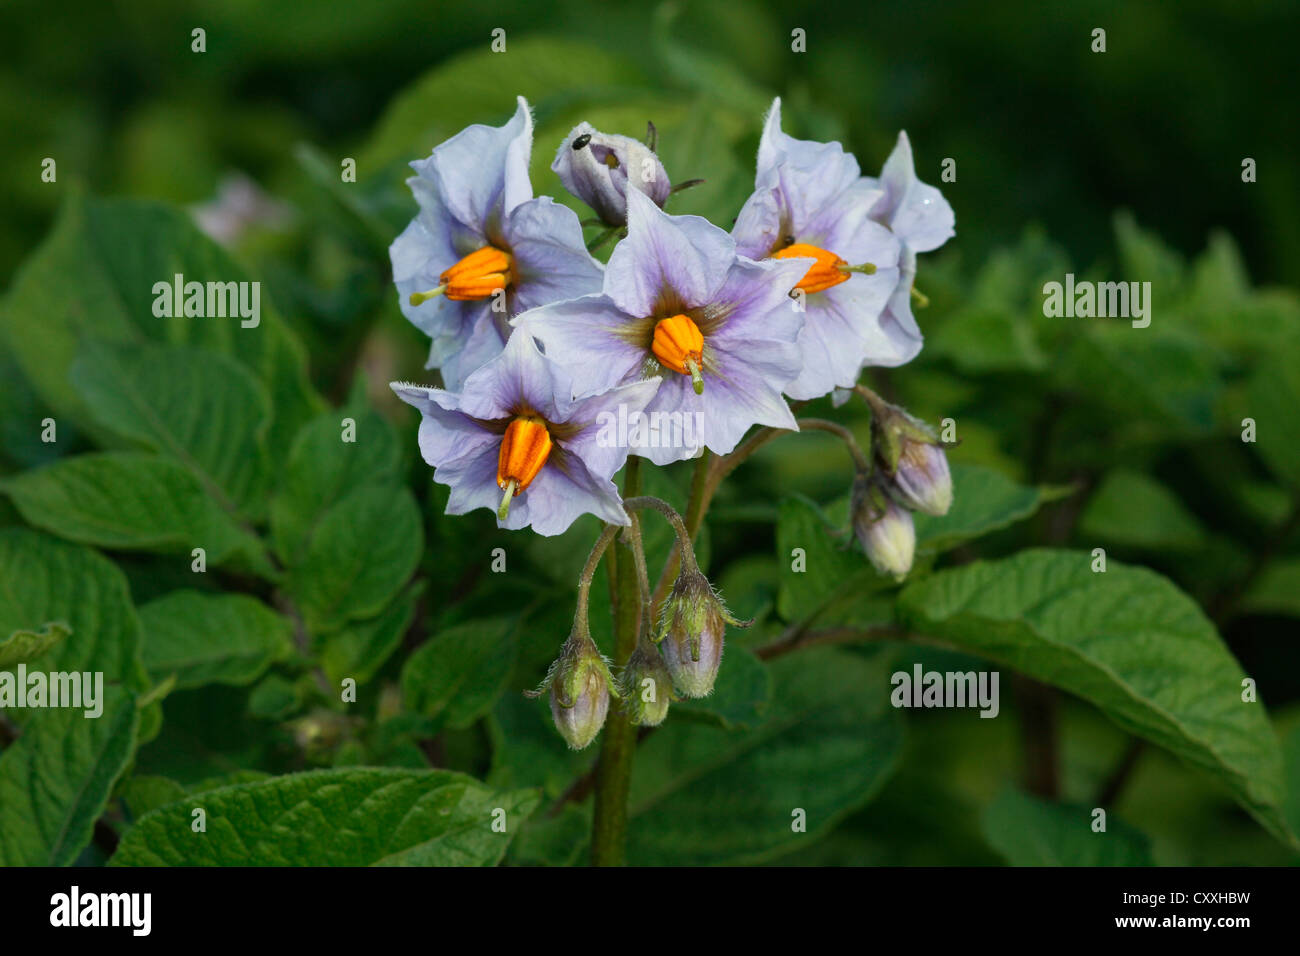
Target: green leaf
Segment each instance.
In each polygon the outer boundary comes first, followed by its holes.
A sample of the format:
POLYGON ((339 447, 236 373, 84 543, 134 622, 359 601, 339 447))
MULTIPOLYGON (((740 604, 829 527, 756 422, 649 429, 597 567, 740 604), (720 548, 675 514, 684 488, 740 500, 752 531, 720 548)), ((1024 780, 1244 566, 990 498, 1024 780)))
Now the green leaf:
POLYGON ((0 755, 0 866, 70 865, 90 839, 94 822, 103 812, 113 787, 132 758, 141 714, 135 698, 148 687, 139 656, 139 625, 129 599, 125 578, 114 565, 87 548, 71 545, 26 529, 3 529, 0 536, 0 634, 29 629, 49 621, 66 622, 67 636, 47 650, 39 662, 42 672, 103 673, 102 714, 96 718, 85 717, 85 708, 6 709, 6 718, 18 726, 19 736, 0 755))
POLYGON ((140 775, 132 777, 124 783, 121 789, 121 797, 132 819, 139 819, 152 810, 183 799, 186 793, 185 787, 170 778, 154 775, 140 775))
POLYGON ((1090 499, 1080 519, 1079 533, 1086 538, 1096 538, 1102 543, 1113 543, 1134 548, 1164 551, 1196 551, 1207 543, 1206 531, 1198 519, 1163 485, 1141 472, 1120 468, 1109 471, 1090 499))
POLYGON ((193 548, 204 547, 208 561, 219 565, 238 550, 256 551, 256 539, 236 526, 202 489, 195 477, 180 464, 160 456, 133 452, 106 452, 79 455, 1 480, 0 486, 28 522, 72 541, 120 550, 144 550, 189 556, 193 548))
POLYGON ((267 434, 268 448, 286 448, 301 423, 321 409, 323 403, 307 381, 305 352, 264 295, 260 299, 260 319, 257 327, 242 328, 240 317, 162 317, 154 315, 154 285, 183 274, 186 281, 243 282, 249 277, 222 249, 196 229, 187 213, 153 201, 89 198, 74 191, 62 208, 52 232, 19 270, 0 311, 0 326, 25 374, 45 404, 80 424, 94 424, 89 406, 69 383, 72 363, 91 342, 132 346, 154 343, 188 346, 235 358, 267 388, 275 416, 267 434))
POLYGON ((1277 561, 1267 568, 1242 599, 1241 606, 1244 611, 1265 614, 1274 613, 1300 617, 1300 558, 1277 561))
POLYGON ((1013 866, 1153 866, 1149 841, 1140 831, 1108 814, 1104 833, 1092 830, 1093 808, 1077 805, 1052 804, 1015 790, 1006 790, 984 810, 981 823, 984 834, 990 845, 1013 866))
POLYGON ((1198 606, 1163 576, 1146 569, 1109 561, 1105 572, 1093 573, 1089 553, 1033 548, 1001 561, 981 562, 941 572, 905 587, 899 602, 899 616, 914 630, 1003 663, 1091 702, 1124 729, 1154 742, 1220 781, 1270 832, 1287 842, 1294 840, 1279 813, 1282 789, 1280 752, 1261 703, 1242 702, 1242 670, 1198 606))
POLYGON ((370 485, 352 491, 326 512, 309 544, 303 562, 291 572, 290 587, 312 633, 329 630, 352 621, 374 616, 390 602, 416 569, 423 544, 423 532, 418 508, 409 490, 370 485))
POLYGON ((779 570, 778 613, 786 621, 801 621, 810 618, 850 585, 880 578, 870 567, 864 555, 853 547, 852 536, 846 531, 832 529, 813 502, 799 495, 782 499, 777 530, 777 561, 779 570))
POLYGON ((927 351, 947 359, 958 369, 968 374, 979 375, 1008 371, 1039 372, 1048 365, 1047 358, 1035 340, 1032 327, 1003 304, 995 306, 970 305, 959 310, 944 321, 927 343, 927 351))
POLYGON ((402 690, 407 709, 433 719, 439 723, 457 729, 467 727, 490 711, 506 688, 514 665, 516 620, 498 617, 455 626, 434 635, 409 657, 402 671, 402 690))
POLYGON ((382 416, 369 409, 354 411, 344 409, 324 413, 307 424, 294 439, 281 487, 271 506, 271 525, 277 552, 288 565, 299 562, 318 524, 329 509, 354 489, 370 482, 397 484, 403 455, 392 428, 382 416), (354 441, 343 442, 344 418, 351 418, 355 424, 354 441))
POLYGON ((1272 344, 1250 381, 1247 393, 1247 416, 1255 421, 1255 447, 1271 471, 1283 482, 1294 488, 1300 488, 1300 419, 1295 412, 1300 403, 1300 341, 1293 337, 1272 344))
POLYGON ((111 432, 174 459, 193 473, 204 489, 225 512, 256 520, 263 513, 270 479, 270 462, 263 438, 271 414, 266 390, 237 360, 223 355, 172 346, 134 345, 127 348, 97 345, 84 349, 72 366, 73 381, 96 422, 111 432))
POLYGON ((770 664, 775 687, 767 718, 753 730, 739 734, 701 723, 670 720, 643 742, 634 765, 628 859, 637 865, 696 865, 751 862, 766 859, 827 833, 846 815, 869 801, 893 771, 902 750, 902 721, 888 700, 888 661, 882 656, 871 659, 835 648, 817 648, 779 658, 770 664), (796 808, 806 813, 806 834, 794 830, 796 808))
POLYGON ((106 683, 103 688, 102 713, 97 719, 88 719, 81 709, 45 709, 27 722, 19 740, 0 753, 0 856, 0 866, 70 866, 90 840, 95 820, 103 813, 114 784, 127 767, 133 753, 141 714, 133 695, 106 683))
POLYGON ((1214 410, 1222 390, 1219 368, 1220 354, 1202 342, 1184 336, 1176 331, 1158 331, 1154 321, 1151 328, 1135 329, 1127 324, 1094 324, 1113 320, 1080 319, 1068 320, 1088 323, 1064 357, 1060 381, 1106 406, 1117 423, 1127 430, 1141 429, 1180 438, 1195 438, 1210 434, 1214 427, 1214 410))
POLYGON ((110 864, 124 866, 359 866, 382 865, 433 866, 493 865, 501 859, 515 833, 539 803, 535 791, 497 792, 466 776, 451 772, 367 768, 305 772, 209 791, 192 802, 206 811, 207 832, 196 839, 190 828, 192 808, 188 800, 152 811, 124 836, 110 864), (504 810, 505 832, 494 832, 494 810, 504 810))
POLYGON ((732 642, 724 648, 724 656, 713 691, 708 697, 695 699, 689 698, 673 703, 669 714, 680 711, 696 712, 711 716, 727 728, 758 726, 769 704, 772 692, 772 681, 767 666, 750 651, 732 642))
POLYGON ((416 603, 425 586, 424 580, 417 580, 376 617, 351 624, 324 636, 320 651, 321 665, 330 681, 337 686, 344 678, 353 678, 359 685, 368 682, 397 650, 414 616, 416 603))
POLYGON ((919 549, 935 552, 943 551, 974 538, 1007 527, 1032 515, 1044 504, 1070 494, 1069 488, 1027 487, 1015 483, 996 470, 974 465, 951 464, 954 492, 952 506, 947 514, 937 517, 919 512, 913 513, 919 549))
POLYGON ((177 688, 190 688, 209 683, 248 684, 260 677, 271 664, 288 656, 292 645, 291 622, 252 597, 233 594, 217 595, 185 590, 173 592, 141 607, 139 613, 144 635, 143 661, 152 678, 157 681, 175 674, 177 688))
POLYGON ((17 664, 31 661, 43 655, 70 634, 68 627, 61 622, 46 623, 40 630, 19 629, 13 632, 6 638, 0 641, 0 671, 13 669, 17 664))

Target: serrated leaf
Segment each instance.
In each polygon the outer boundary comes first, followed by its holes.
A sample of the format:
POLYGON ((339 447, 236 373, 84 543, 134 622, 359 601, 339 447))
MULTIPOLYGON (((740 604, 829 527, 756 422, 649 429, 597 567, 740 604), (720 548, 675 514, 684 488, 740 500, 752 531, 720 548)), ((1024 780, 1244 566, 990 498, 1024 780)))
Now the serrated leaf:
POLYGON ((424 541, 418 508, 409 490, 370 485, 352 491, 326 512, 312 538, 302 563, 291 571, 290 587, 309 629, 314 633, 330 630, 352 621, 374 616, 389 603, 415 571, 424 541))
POLYGON ((188 801, 158 809, 141 820, 124 836, 110 864, 121 866, 360 866, 383 865, 438 866, 494 865, 501 859, 515 833, 538 803, 535 791, 497 792, 464 775, 447 771, 357 768, 305 772, 209 791, 194 802, 206 811, 208 831, 196 839, 190 828, 191 808, 188 801), (505 811, 506 832, 493 830, 494 810, 505 811))
POLYGON ((173 592, 139 608, 144 637, 142 660, 154 681, 176 675, 176 687, 184 689, 210 683, 249 684, 262 675, 271 664, 288 656, 292 645, 291 622, 252 597, 234 594, 209 594, 191 590, 173 592))
POLYGON ((983 833, 991 846, 1013 866, 1153 866, 1149 839, 1138 830, 1108 813, 1105 832, 1093 831, 1093 808, 1080 805, 1049 803, 1015 790, 1007 790, 985 808, 981 820, 983 833))
POLYGON ((19 663, 30 662, 43 655, 69 635, 70 631, 66 625, 59 622, 49 622, 38 630, 20 629, 13 632, 6 638, 0 641, 0 670, 11 670, 19 663))
POLYGON ((514 665, 516 620, 502 618, 485 620, 454 626, 432 636, 409 657, 402 671, 403 696, 407 708, 452 728, 465 728, 490 711, 506 688, 514 665))
POLYGON ((79 455, 3 479, 0 486, 28 522, 72 541, 120 550, 143 550, 188 556, 195 547, 203 547, 210 562, 218 565, 238 551, 257 554, 256 540, 236 525, 201 488, 196 478, 178 462, 159 456, 134 452, 108 452, 79 455))
POLYGON ((84 348, 72 366, 72 382, 101 427, 175 460, 191 471, 222 510, 254 520, 262 515, 270 479, 270 462, 265 444, 265 432, 270 420, 269 398, 258 380, 234 358, 194 349, 146 344, 128 348, 94 345, 84 348))
POLYGON ((819 648, 781 657, 770 664, 775 686, 768 714, 760 726, 743 733, 671 718, 640 746, 634 766, 627 859, 635 865, 697 865, 750 862, 768 858, 828 832, 843 817, 870 800, 893 771, 902 750, 903 728, 897 712, 889 703, 887 662, 831 648, 819 648), (806 833, 793 829, 796 809, 805 812, 806 833))
POLYGON ((1242 670, 1198 606, 1164 577, 1148 569, 1109 561, 1105 572, 1093 573, 1090 553, 1035 548, 1001 561, 981 562, 938 573, 905 587, 899 602, 899 616, 912 629, 1005 664, 1088 700, 1123 728, 1160 745, 1220 781, 1267 829, 1288 843, 1294 839, 1278 811, 1282 800, 1281 760, 1276 740, 1261 704, 1242 702, 1242 670))

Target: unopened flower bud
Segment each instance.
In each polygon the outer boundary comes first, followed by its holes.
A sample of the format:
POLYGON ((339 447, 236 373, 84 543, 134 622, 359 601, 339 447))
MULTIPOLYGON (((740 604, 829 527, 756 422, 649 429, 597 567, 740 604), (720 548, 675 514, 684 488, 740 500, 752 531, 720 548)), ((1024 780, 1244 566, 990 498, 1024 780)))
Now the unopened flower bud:
POLYGON ((721 661, 726 623, 746 628, 750 622, 741 622, 730 614, 705 577, 698 569, 687 569, 680 573, 662 611, 658 638, 664 659, 676 688, 683 696, 695 698, 706 697, 712 690, 721 661))
POLYGON ((625 709, 631 722, 641 726, 657 726, 665 719, 672 699, 672 677, 660 653, 653 644, 642 642, 637 647, 622 671, 622 690, 625 709))
POLYGON ((940 445, 927 442, 904 439, 894 479, 894 489, 907 506, 931 515, 940 516, 946 514, 951 506, 953 498, 952 480, 945 453, 940 445))
POLYGON ((916 538, 912 515, 886 495, 878 485, 871 485, 865 477, 860 477, 854 487, 852 508, 854 531, 869 560, 880 573, 901 579, 910 571, 914 557, 916 538))
POLYGON ((544 690, 549 690, 551 711, 556 728, 572 749, 583 749, 597 736, 606 720, 613 683, 607 663, 588 634, 575 634, 566 641, 559 657, 553 664, 541 688, 528 696, 537 696, 544 690))
POLYGON ((568 191, 588 204, 607 226, 621 226, 627 222, 627 191, 629 187, 641 191, 662 208, 671 191, 671 184, 665 169, 655 152, 642 143, 628 136, 602 134, 585 122, 575 127, 559 148, 551 167, 568 191))

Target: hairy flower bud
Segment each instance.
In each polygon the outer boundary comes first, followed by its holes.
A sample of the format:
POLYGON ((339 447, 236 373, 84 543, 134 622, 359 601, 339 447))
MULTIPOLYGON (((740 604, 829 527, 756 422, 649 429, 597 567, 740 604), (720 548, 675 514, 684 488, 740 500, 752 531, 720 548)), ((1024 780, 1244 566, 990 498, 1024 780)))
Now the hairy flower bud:
POLYGON ((642 143, 628 136, 602 134, 585 122, 575 127, 559 148, 551 167, 568 191, 588 204, 607 226, 621 226, 627 223, 627 191, 629 187, 641 191, 662 208, 671 191, 671 184, 665 169, 655 152, 642 143))
POLYGON ((653 645, 642 642, 636 648, 623 670, 621 687, 626 711, 632 723, 642 726, 657 726, 665 719, 672 699, 673 680, 660 652, 653 645))
POLYGON ((680 573, 664 605, 657 640, 676 689, 684 696, 695 698, 704 697, 711 693, 721 661, 726 623, 748 628, 750 622, 742 622, 732 616, 699 569, 687 569, 680 573))
POLYGON ((570 748, 577 750, 585 748, 600 733, 607 716, 613 682, 608 665, 589 635, 574 633, 566 642, 559 657, 553 664, 541 688, 528 696, 538 696, 542 691, 549 690, 551 711, 555 726, 570 748))
POLYGON ((914 523, 910 513, 886 495, 878 485, 871 485, 865 476, 860 476, 854 487, 852 508, 854 532, 870 561, 880 573, 901 579, 910 571, 914 557, 916 540, 914 523))
POLYGON ((946 456, 941 446, 927 442, 904 439, 894 479, 894 489, 907 506, 932 515, 939 516, 946 514, 951 506, 953 498, 952 480, 946 456))

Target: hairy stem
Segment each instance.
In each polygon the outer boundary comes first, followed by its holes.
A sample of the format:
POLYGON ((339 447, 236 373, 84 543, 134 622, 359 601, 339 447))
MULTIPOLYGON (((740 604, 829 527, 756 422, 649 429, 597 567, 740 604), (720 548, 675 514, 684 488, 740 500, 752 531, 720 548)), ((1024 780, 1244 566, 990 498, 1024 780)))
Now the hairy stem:
MULTIPOLYGON (((625 862, 627 804, 632 764, 636 741, 636 728, 627 718, 621 707, 615 707, 605 726, 595 785, 595 802, 591 846, 592 864, 596 866, 619 866, 625 862)), ((635 559, 618 561, 615 589, 611 595, 614 612, 615 666, 622 667, 634 651, 638 639, 641 611, 635 559)), ((634 498, 639 488, 639 457, 630 457, 625 468, 624 498, 634 498)), ((635 536, 632 543, 634 551, 640 547, 640 538, 635 536)))

